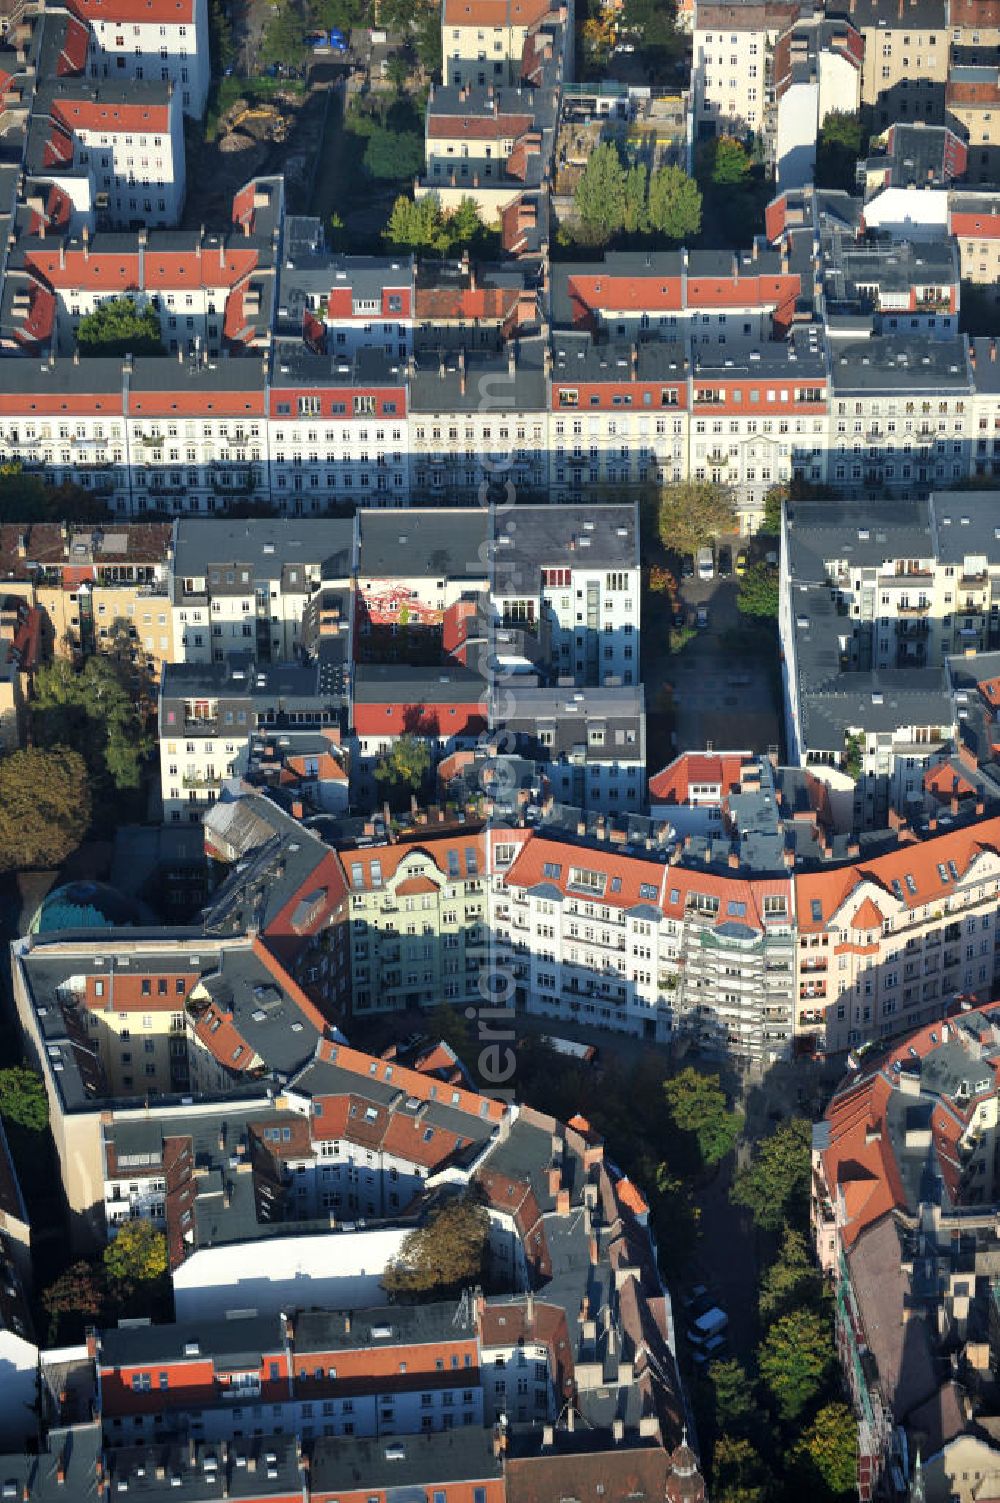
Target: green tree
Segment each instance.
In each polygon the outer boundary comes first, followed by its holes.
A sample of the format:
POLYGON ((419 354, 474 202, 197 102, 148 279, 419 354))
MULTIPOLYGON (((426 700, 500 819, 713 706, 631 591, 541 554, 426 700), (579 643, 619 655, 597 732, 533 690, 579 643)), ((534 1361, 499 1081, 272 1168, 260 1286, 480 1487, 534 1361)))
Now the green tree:
POLYGON ((613 142, 599 144, 592 153, 577 184, 574 196, 575 206, 586 240, 592 244, 604 244, 624 226, 626 205, 626 174, 617 149, 613 142))
POLYGON ((750 158, 742 144, 733 137, 722 136, 712 143, 710 158, 711 180, 714 186, 733 187, 741 186, 746 182, 751 166, 750 158))
POLYGON ((0 760, 0 871, 40 867, 58 867, 79 844, 90 823, 91 799, 86 766, 79 753, 63 745, 48 749, 36 747, 16 751, 0 760))
POLYGON ((235 62, 236 53, 232 25, 225 0, 210 0, 208 11, 210 60, 213 76, 219 77, 235 62))
POLYGON ((663 1087, 670 1118, 678 1131, 694 1139, 701 1164, 713 1168, 731 1151, 742 1129, 743 1114, 729 1107, 718 1074, 707 1075, 688 1065, 676 1075, 666 1080, 663 1087))
POLYGON ((754 563, 739 581, 736 602, 738 611, 745 616, 776 620, 778 615, 780 600, 778 571, 765 563, 754 563))
POLYGON ((59 658, 38 670, 32 718, 36 740, 42 745, 68 744, 80 748, 97 791, 104 786, 118 795, 139 789, 141 782, 141 765, 152 744, 140 719, 133 686, 127 682, 125 665, 104 656, 93 656, 79 672, 67 659, 59 658))
POLYGON ((712 1362, 707 1373, 713 1390, 716 1427, 719 1432, 728 1435, 746 1434, 752 1432, 759 1417, 759 1411, 754 1394, 754 1388, 742 1364, 734 1358, 712 1362))
POLYGON ((368 138, 362 160, 366 172, 375 179, 385 181, 400 181, 411 180, 419 174, 423 166, 424 154, 423 141, 413 132, 398 133, 378 126, 368 138))
POLYGON ((68 1268, 43 1291, 40 1301, 49 1317, 49 1344, 82 1341, 87 1326, 101 1323, 106 1304, 107 1292, 102 1265, 79 1261, 68 1268))
POLYGON ((36 474, 25 474, 19 462, 7 462, 0 466, 0 522, 14 523, 21 526, 39 521, 78 522, 88 524, 99 523, 107 519, 109 509, 103 500, 80 487, 67 483, 57 486, 49 485, 36 474))
POLYGON ((648 169, 642 163, 633 163, 626 172, 624 188, 623 228, 627 234, 637 234, 647 227, 647 187, 648 169))
POLYGON ((682 241, 696 236, 700 232, 702 215, 702 195, 697 183, 678 166, 669 165, 659 169, 652 174, 649 185, 648 216, 650 225, 664 235, 676 241, 682 241))
POLYGON ((665 486, 661 492, 658 514, 659 535, 664 547, 682 553, 694 553, 710 540, 735 530, 736 514, 731 492, 725 487, 708 482, 683 481, 665 486))
POLYGON ((818 1269, 810 1258, 805 1236, 797 1228, 786 1227, 778 1258, 765 1272, 760 1282, 759 1310, 762 1321, 768 1322, 798 1306, 820 1307, 824 1297, 824 1284, 818 1269))
POLYGON ((308 12, 310 30, 326 32, 334 28, 348 32, 363 19, 364 10, 361 0, 309 0, 308 12))
POLYGON ((383 237, 392 244, 397 246, 429 251, 440 254, 447 250, 449 242, 444 219, 437 194, 430 193, 417 200, 402 195, 395 200, 383 237))
POLYGON ((445 219, 444 230, 447 236, 449 252, 465 248, 473 250, 484 246, 488 234, 475 200, 467 196, 462 198, 457 206, 445 219))
POLYGON ((795 1225, 806 1225, 811 1174, 811 1123, 797 1118, 779 1125, 775 1132, 761 1143, 752 1165, 736 1174, 730 1194, 733 1202, 749 1209, 758 1226, 767 1231, 779 1231, 785 1222, 795 1225))
POLYGON ((792 1471, 800 1480, 800 1486, 815 1497, 817 1479, 821 1485, 820 1489, 835 1497, 854 1493, 857 1485, 858 1427, 852 1411, 842 1402, 836 1401, 822 1406, 791 1453, 792 1471))
POLYGON ((855 188, 856 163, 864 155, 862 126, 859 114, 832 110, 825 118, 817 142, 815 180, 818 187, 854 192, 855 188))
POLYGON ((383 1286, 391 1295, 422 1299, 442 1299, 458 1295, 466 1288, 480 1283, 484 1275, 489 1228, 489 1217, 486 1209, 469 1195, 448 1202, 431 1214, 426 1224, 407 1235, 402 1244, 397 1258, 387 1265, 382 1277, 383 1286))
POLYGON ((415 37, 417 53, 421 64, 427 73, 433 76, 440 76, 443 62, 440 17, 439 8, 433 5, 425 5, 419 14, 415 29, 415 37))
POLYGON ((767 1495, 769 1479, 766 1467, 754 1446, 746 1438, 723 1435, 716 1442, 713 1455, 711 1496, 714 1503, 763 1503, 767 1495))
POLYGON ((282 0, 267 22, 262 35, 259 52, 260 61, 267 66, 281 65, 301 66, 307 57, 306 34, 306 22, 295 0, 282 0))
POLYGON ((845 732, 843 769, 852 780, 856 783, 860 777, 863 769, 863 762, 865 747, 865 736, 863 732, 845 732))
POLYGON ((104 1250, 103 1259, 107 1276, 112 1283, 121 1286, 132 1286, 152 1283, 165 1277, 168 1270, 168 1251, 166 1236, 146 1219, 136 1219, 122 1223, 113 1239, 104 1250))
POLYGON ((90 313, 81 317, 77 331, 77 341, 81 357, 112 356, 121 357, 127 354, 137 356, 165 354, 158 315, 151 305, 141 308, 131 295, 104 300, 90 313))
POLYGON ((410 64, 403 52, 394 52, 388 59, 386 65, 386 76, 398 94, 403 94, 410 74, 410 64))
POLYGON ((431 763, 430 751, 426 739, 408 732, 398 737, 387 751, 382 754, 375 768, 376 782, 395 788, 409 789, 415 792, 421 788, 429 772, 431 763))
POLYGON ((782 510, 783 504, 789 497, 789 489, 787 485, 778 485, 770 488, 764 497, 763 510, 763 516, 760 526, 760 532, 768 535, 779 536, 781 531, 782 510))
POLYGON ((37 1072, 27 1067, 14 1066, 0 1069, 0 1114, 6 1120, 33 1132, 41 1132, 47 1127, 49 1118, 48 1101, 43 1081, 37 1072))
POLYGON ((759 1369, 761 1378, 774 1400, 780 1417, 787 1422, 795 1422, 819 1394, 834 1362, 831 1321, 814 1311, 800 1308, 782 1316, 772 1323, 759 1349, 759 1369))

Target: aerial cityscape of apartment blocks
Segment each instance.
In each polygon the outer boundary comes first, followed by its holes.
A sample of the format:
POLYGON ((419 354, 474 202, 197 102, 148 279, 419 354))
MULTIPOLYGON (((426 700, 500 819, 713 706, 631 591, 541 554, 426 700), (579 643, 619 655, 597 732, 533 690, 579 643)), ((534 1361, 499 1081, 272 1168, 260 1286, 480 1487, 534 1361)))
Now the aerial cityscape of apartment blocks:
POLYGON ((986 0, 594 0, 433 0, 378 6, 298 0, 11 0, 0 19, 0 922, 8 955, 0 1036, 0 1497, 25 1503, 210 1503, 784 1503, 986 1503, 1000 1496, 998 1156, 1000 1021, 1000 12, 986 0))

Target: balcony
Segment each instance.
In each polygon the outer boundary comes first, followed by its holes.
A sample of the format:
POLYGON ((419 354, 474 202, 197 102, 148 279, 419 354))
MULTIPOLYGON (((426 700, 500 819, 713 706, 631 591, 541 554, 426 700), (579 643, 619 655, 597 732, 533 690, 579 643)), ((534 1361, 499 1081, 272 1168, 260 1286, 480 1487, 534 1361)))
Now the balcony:
POLYGON ((187 789, 218 788, 222 778, 214 773, 210 775, 186 774, 182 777, 182 787, 187 789))
POLYGON ((914 603, 898 604, 897 611, 900 618, 925 616, 932 610, 932 602, 928 599, 920 599, 914 603))

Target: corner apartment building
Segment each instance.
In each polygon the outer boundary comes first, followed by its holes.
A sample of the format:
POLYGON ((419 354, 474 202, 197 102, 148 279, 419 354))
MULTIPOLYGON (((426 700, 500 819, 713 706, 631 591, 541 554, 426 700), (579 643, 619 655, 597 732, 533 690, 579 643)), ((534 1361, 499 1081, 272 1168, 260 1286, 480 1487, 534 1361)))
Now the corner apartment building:
POLYGON ((967 1010, 936 1026, 913 1032, 846 1079, 813 1132, 812 1223, 816 1252, 833 1285, 838 1351, 858 1423, 858 1491, 864 1501, 876 1496, 897 1478, 934 1500, 948 1494, 968 1503, 995 1477, 1000 1458, 993 1432, 991 1373, 997 1343, 996 1258, 997 1019, 995 1006, 967 1010), (934 1266, 933 1288, 928 1289, 921 1270, 934 1266))
POLYGON ((957 997, 988 1000, 996 978, 995 907, 1000 885, 1000 823, 989 818, 967 828, 932 833, 925 842, 907 843, 852 870, 796 874, 798 1032, 814 1033, 819 1047, 835 1052, 916 1027, 944 1016, 957 997))
POLYGON ((349 881, 353 1003, 354 1015, 423 1006, 428 998, 442 998, 457 1007, 480 997, 479 981, 489 936, 487 848, 483 829, 471 826, 461 832, 418 834, 389 844, 342 852, 341 860, 349 881))
POLYGON ((544 830, 525 841, 506 842, 501 832, 494 834, 494 927, 503 966, 514 979, 516 1005, 541 1016, 619 1031, 666 1043, 688 1034, 710 1051, 721 1049, 746 1058, 774 1059, 788 1051, 792 1029, 791 997, 793 954, 791 891, 787 874, 755 880, 667 864, 667 851, 627 854, 610 842, 604 846, 550 838, 544 830))

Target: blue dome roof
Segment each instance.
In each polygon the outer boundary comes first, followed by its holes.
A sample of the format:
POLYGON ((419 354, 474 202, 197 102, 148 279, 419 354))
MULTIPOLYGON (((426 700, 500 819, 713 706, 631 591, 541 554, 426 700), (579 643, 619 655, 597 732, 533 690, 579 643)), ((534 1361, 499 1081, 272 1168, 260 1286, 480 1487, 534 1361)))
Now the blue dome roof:
POLYGON ((109 884, 90 881, 76 881, 56 888, 44 899, 34 916, 28 932, 35 934, 70 929, 104 929, 139 925, 147 921, 141 905, 122 894, 109 884))

